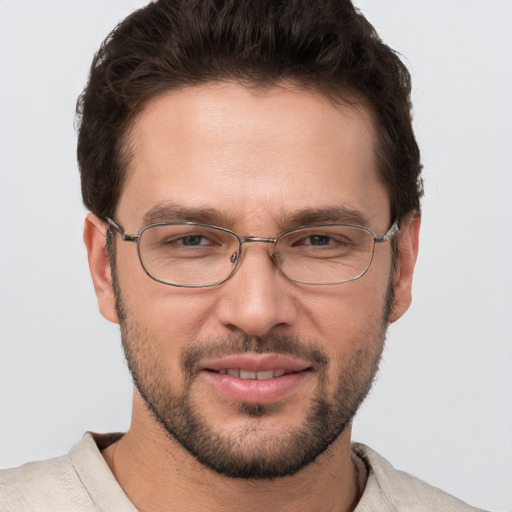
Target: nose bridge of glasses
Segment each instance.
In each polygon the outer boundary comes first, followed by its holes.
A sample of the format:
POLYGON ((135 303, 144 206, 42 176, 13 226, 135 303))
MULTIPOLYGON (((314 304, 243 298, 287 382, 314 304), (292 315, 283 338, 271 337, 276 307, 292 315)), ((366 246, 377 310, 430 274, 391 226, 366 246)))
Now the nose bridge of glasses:
POLYGON ((231 257, 231 262, 234 263, 240 264, 243 256, 246 243, 252 243, 254 242, 259 243, 272 244, 270 255, 271 259, 277 263, 275 256, 274 251, 277 238, 262 237, 252 236, 240 236, 239 238, 241 251, 236 251, 231 257))
POLYGON ((248 236, 242 236, 241 239, 241 243, 243 244, 253 242, 267 243, 271 244, 275 244, 275 243, 277 239, 275 238, 264 237, 248 236))

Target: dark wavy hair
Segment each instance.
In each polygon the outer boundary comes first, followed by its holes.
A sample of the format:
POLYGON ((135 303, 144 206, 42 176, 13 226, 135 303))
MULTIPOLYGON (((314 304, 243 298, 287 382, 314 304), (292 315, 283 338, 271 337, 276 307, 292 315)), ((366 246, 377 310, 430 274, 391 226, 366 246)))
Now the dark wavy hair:
POLYGON ((78 156, 84 205, 101 219, 114 215, 130 157, 127 142, 130 127, 149 99, 168 90, 220 80, 236 81, 254 87, 267 87, 287 81, 301 87, 319 92, 337 101, 346 101, 346 96, 360 98, 371 111, 377 126, 379 139, 376 150, 378 172, 390 195, 392 218, 401 218, 410 212, 419 211, 422 190, 420 154, 412 128, 410 95, 411 89, 410 74, 396 52, 382 42, 372 25, 348 0, 158 0, 131 14, 110 33, 93 59, 88 82, 77 102, 78 156))

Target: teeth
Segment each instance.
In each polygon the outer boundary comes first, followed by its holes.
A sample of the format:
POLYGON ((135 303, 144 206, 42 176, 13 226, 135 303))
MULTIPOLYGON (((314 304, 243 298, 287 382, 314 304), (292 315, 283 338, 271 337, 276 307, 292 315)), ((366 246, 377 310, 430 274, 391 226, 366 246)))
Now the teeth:
POLYGON ((226 374, 243 379, 252 379, 263 380, 280 377, 286 374, 286 370, 282 369, 268 370, 256 372, 239 369, 231 369, 222 369, 218 371, 218 373, 224 375, 226 374))
POLYGON ((266 371, 261 371, 256 373, 256 378, 259 380, 271 379, 272 378, 275 376, 274 371, 270 370, 266 371))

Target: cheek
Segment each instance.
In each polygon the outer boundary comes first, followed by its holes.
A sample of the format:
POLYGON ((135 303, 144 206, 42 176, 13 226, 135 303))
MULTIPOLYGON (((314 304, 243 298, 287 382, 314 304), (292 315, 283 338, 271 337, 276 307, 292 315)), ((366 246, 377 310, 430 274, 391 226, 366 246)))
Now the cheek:
POLYGON ((169 286, 155 281, 145 274, 136 254, 122 254, 117 261, 117 272, 122 301, 128 323, 136 328, 145 338, 149 338, 152 346, 159 356, 166 359, 167 354, 175 358, 180 356, 190 342, 196 338, 205 327, 209 325, 213 304, 204 290, 188 289, 169 286))
POLYGON ((380 351, 387 322, 384 316, 389 276, 384 272, 375 272, 373 276, 369 274, 358 280, 329 288, 311 296, 303 302, 304 308, 304 317, 310 324, 310 333, 304 332, 305 335, 317 333, 318 339, 314 341, 321 342, 329 356, 342 369, 362 351, 366 353, 375 353, 380 351))
POLYGON ((186 293, 181 295, 179 288, 174 294, 172 288, 168 294, 158 288, 166 286, 160 284, 154 293, 147 293, 139 288, 131 298, 129 293, 125 295, 123 290, 123 298, 134 307, 126 306, 127 313, 132 321, 136 322, 147 331, 152 333, 154 337, 166 343, 172 343, 180 346, 190 340, 196 338, 208 319, 209 306, 207 302, 195 300, 186 297, 186 293))
POLYGON ((309 301, 303 302, 307 316, 314 323, 317 330, 322 334, 328 337, 335 335, 354 335, 358 332, 374 331, 381 328, 383 321, 383 313, 385 306, 388 280, 372 281, 364 277, 359 280, 353 282, 341 284, 337 291, 333 285, 327 292, 310 297, 309 301))

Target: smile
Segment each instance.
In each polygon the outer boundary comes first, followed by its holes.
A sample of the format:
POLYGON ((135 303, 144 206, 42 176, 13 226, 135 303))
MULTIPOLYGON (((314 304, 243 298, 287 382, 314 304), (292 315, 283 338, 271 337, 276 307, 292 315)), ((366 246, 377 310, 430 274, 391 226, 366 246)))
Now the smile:
POLYGON ((280 377, 288 373, 292 373, 284 369, 275 369, 259 371, 253 371, 236 368, 230 368, 228 369, 221 369, 217 372, 221 375, 228 375, 239 378, 249 380, 249 379, 264 380, 280 377))
POLYGON ((231 401, 251 403, 270 403, 285 399, 295 393, 302 385, 303 381, 312 375, 311 363, 291 357, 277 354, 263 354, 247 353, 245 354, 232 355, 215 360, 205 362, 202 366, 202 374, 206 381, 218 393, 231 401))

